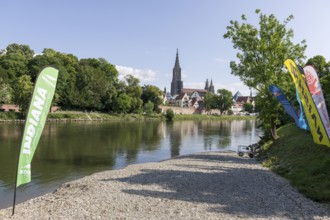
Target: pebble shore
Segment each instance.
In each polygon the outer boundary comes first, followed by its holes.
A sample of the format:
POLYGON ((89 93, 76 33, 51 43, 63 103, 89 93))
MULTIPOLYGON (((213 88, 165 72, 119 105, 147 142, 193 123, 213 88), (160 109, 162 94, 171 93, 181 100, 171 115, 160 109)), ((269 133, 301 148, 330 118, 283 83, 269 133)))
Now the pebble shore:
POLYGON ((238 157, 236 153, 230 152, 211 152, 184 156, 156 163, 151 163, 132 165, 120 170, 113 170, 97 173, 72 182, 64 184, 54 192, 27 201, 16 205, 15 216, 11 216, 12 208, 0 210, 0 219, 112 219, 152 219, 156 220, 167 219, 175 220, 180 219, 276 219, 330 219, 330 212, 325 207, 306 198, 298 192, 284 179, 263 167, 254 159, 246 157, 238 157))

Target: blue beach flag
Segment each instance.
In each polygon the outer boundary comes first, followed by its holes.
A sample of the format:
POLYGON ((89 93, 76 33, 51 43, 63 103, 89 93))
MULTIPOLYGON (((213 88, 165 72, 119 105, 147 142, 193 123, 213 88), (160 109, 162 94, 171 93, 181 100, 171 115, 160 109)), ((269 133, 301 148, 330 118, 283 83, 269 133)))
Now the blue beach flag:
POLYGON ((280 88, 274 85, 271 85, 269 89, 270 89, 271 92, 275 97, 282 105, 287 113, 288 114, 294 119, 296 125, 299 127, 299 119, 298 115, 286 97, 283 93, 280 88))

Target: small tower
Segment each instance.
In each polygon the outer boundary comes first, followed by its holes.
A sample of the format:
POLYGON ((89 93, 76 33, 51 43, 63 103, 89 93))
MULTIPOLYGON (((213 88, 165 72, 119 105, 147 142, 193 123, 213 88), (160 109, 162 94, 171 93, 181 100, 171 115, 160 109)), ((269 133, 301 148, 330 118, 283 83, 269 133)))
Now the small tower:
POLYGON ((209 89, 209 83, 207 78, 206 80, 204 89, 208 91, 209 89))
POLYGON ((212 79, 211 80, 210 85, 208 90, 209 92, 214 94, 215 92, 212 79))

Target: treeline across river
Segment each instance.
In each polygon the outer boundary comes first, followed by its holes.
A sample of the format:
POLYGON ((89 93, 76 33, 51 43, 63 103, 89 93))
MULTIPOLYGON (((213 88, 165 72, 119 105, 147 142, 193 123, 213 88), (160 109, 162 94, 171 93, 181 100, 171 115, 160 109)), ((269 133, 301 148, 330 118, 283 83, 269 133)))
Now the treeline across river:
POLYGON ((62 109, 88 111, 94 111, 120 113, 159 112, 158 106, 162 101, 161 97, 162 92, 157 86, 149 85, 139 86, 140 80, 130 75, 126 76, 124 81, 118 79, 118 72, 114 65, 103 58, 92 58, 78 59, 75 55, 62 53, 48 48, 44 49, 42 54, 36 54, 28 45, 10 44, 4 49, 0 50, 0 104, 17 104, 23 112, 27 110, 35 81, 38 74, 45 66, 52 66, 59 69, 59 76, 55 93, 53 104, 61 107, 62 109))

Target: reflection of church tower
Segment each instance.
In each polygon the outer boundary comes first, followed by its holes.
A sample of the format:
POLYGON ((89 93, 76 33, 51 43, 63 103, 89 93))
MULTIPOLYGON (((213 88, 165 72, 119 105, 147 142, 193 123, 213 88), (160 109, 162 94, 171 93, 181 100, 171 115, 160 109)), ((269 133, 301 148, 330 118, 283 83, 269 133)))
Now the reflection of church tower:
POLYGON ((177 49, 175 65, 173 69, 173 76, 171 84, 171 95, 173 96, 181 93, 181 91, 183 87, 183 81, 181 79, 181 69, 179 63, 178 49, 177 49))

